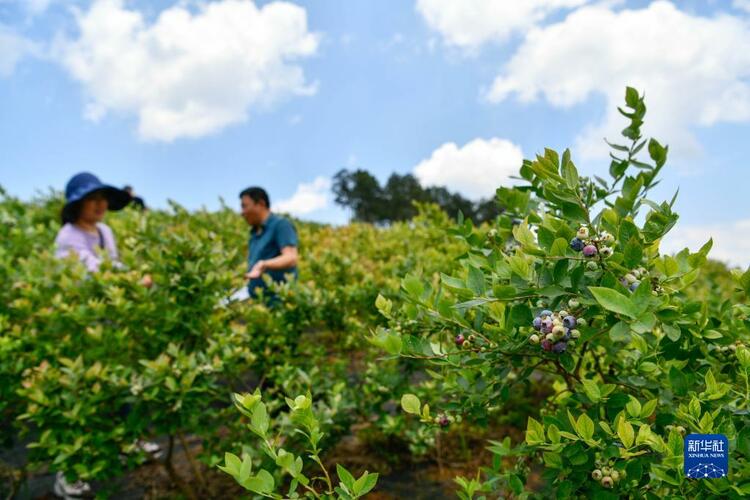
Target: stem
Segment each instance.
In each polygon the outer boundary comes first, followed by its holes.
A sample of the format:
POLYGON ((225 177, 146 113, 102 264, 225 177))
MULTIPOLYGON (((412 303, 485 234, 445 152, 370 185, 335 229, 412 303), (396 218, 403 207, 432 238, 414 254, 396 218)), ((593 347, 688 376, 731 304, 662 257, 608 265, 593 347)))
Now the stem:
POLYGON ((326 467, 325 467, 316 452, 310 456, 319 465, 325 476, 325 480, 329 489, 325 492, 328 494, 333 494, 333 488, 331 479, 326 467))
POLYGON ((436 445, 437 459, 440 476, 442 477, 443 473, 442 453, 441 446, 441 441, 440 439, 441 433, 439 430, 436 435, 436 445))
POLYGON ((177 434, 184 453, 190 465, 194 475, 198 481, 202 489, 204 489, 206 485, 204 478, 200 469, 194 458, 190 452, 186 441, 183 434, 179 431, 177 434))
POLYGON ((168 474, 171 480, 189 500, 197 500, 195 494, 192 489, 191 490, 175 470, 173 466, 172 459, 174 447, 174 436, 170 434, 169 437, 169 443, 167 456, 164 463, 162 463, 168 474))

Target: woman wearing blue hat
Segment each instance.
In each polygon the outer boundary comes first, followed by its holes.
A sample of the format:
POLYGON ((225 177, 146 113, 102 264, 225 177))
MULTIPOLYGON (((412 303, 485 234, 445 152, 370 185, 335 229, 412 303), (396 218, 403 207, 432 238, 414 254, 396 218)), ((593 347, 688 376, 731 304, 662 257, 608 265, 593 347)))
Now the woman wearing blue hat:
POLYGON ((131 198, 126 191, 104 184, 95 176, 89 173, 79 173, 71 178, 66 187, 66 203, 62 211, 62 220, 63 226, 58 233, 55 241, 57 257, 62 258, 75 253, 91 273, 98 270, 102 261, 101 252, 106 253, 116 263, 119 257, 112 229, 102 222, 107 210, 117 211, 130 204, 131 198))
MULTIPOLYGON (((70 179, 65 189, 66 203, 62 211, 62 226, 55 240, 57 258, 64 258, 72 254, 76 255, 90 272, 97 272, 103 260, 102 251, 119 266, 119 256, 112 230, 102 222, 108 210, 119 211, 130 203, 131 197, 126 191, 104 184, 95 176, 89 173, 79 173, 70 179)), ((57 473, 54 489, 56 496, 64 498, 77 498, 88 495, 91 491, 90 485, 81 481, 69 483, 61 473, 57 473)), ((148 453, 157 456, 161 448, 155 443, 139 441, 135 444, 148 453)), ((152 283, 150 275, 146 274, 141 283, 149 288, 152 283)))

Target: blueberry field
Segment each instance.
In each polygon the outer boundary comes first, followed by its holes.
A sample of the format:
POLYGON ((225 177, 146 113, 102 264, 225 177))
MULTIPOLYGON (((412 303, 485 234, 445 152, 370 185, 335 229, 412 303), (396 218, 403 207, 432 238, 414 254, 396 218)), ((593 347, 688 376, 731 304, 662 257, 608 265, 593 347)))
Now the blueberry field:
POLYGON ((107 262, 94 274, 73 258, 55 259, 53 245, 63 198, 57 191, 23 202, 0 190, 0 491, 4 498, 48 498, 50 478, 61 472, 69 481, 86 481, 98 498, 425 498, 736 499, 750 497, 750 273, 711 260, 712 242, 671 255, 660 250, 660 242, 679 222, 673 199, 652 199, 652 190, 669 164, 668 145, 642 135, 641 127, 648 118, 643 94, 628 87, 621 110, 622 137, 611 138, 612 158, 606 178, 580 176, 569 151, 546 150, 520 164, 515 184, 497 189, 500 216, 480 225, 425 203, 409 222, 332 226, 296 221, 300 258, 298 281, 272 287, 277 300, 224 301, 246 270, 247 227, 232 205, 218 211, 189 211, 174 202, 168 210, 124 210, 106 216, 118 240, 122 267, 107 262), (685 437, 691 434, 722 434, 728 439, 729 471, 712 479, 687 479, 684 468, 685 437), (158 455, 138 444, 159 443, 158 455))

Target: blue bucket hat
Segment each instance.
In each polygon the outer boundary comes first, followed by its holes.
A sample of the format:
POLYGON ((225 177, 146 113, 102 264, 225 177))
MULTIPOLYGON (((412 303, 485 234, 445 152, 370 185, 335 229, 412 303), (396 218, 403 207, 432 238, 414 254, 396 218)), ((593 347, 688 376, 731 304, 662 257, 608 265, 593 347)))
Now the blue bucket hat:
POLYGON ((112 186, 103 184, 96 176, 90 173, 84 172, 72 177, 67 184, 65 189, 66 203, 63 209, 63 218, 69 220, 73 217, 73 211, 78 203, 82 201, 85 197, 95 192, 102 192, 108 200, 108 210, 117 211, 122 209, 128 205, 131 200, 131 196, 125 191, 112 186))

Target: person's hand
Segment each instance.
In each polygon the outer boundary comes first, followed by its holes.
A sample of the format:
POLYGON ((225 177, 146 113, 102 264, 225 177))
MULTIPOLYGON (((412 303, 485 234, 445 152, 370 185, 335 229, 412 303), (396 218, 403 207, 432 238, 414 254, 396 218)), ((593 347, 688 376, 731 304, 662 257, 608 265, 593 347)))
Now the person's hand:
POLYGON ((245 279, 249 280, 252 279, 259 279, 265 270, 265 262, 261 260, 256 263, 251 270, 251 271, 245 274, 245 279))
POLYGON ((153 285, 153 280, 150 274, 145 274, 141 280, 141 284, 146 288, 151 288, 153 285))

